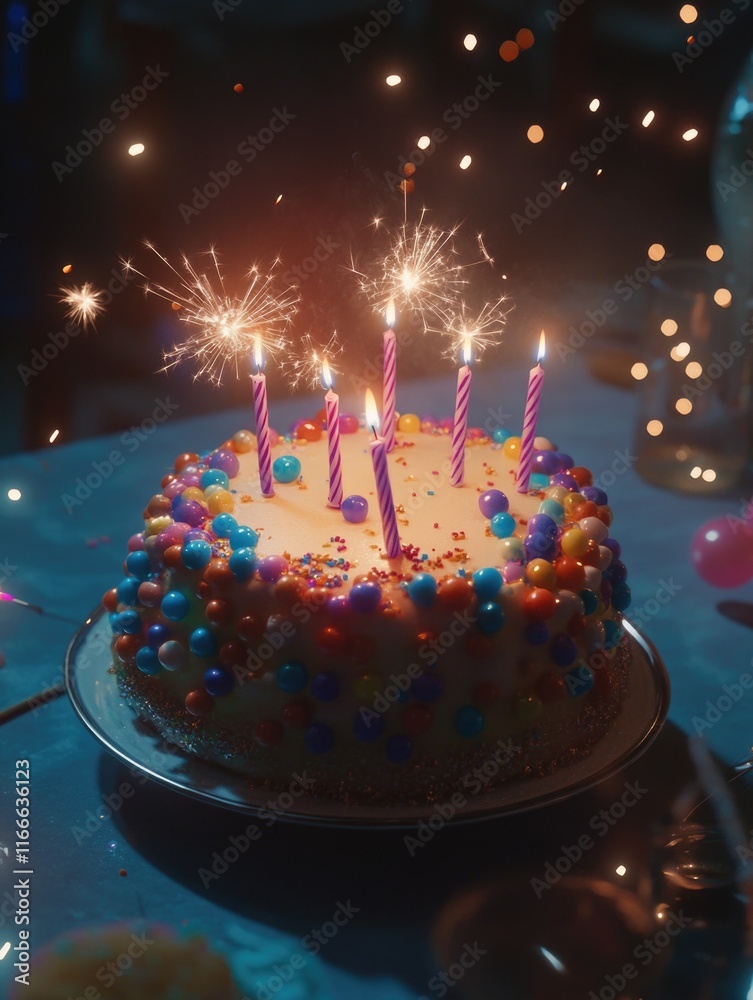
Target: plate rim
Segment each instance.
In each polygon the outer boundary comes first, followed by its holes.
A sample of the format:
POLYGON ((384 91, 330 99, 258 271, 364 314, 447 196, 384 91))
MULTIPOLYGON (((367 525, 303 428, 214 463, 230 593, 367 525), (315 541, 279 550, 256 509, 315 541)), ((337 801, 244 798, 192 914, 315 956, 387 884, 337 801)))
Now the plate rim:
MULTIPOLYGON (((643 655, 648 672, 654 682, 655 705, 653 715, 634 742, 592 774, 584 775, 569 783, 516 802, 482 804, 482 800, 499 792, 505 785, 490 790, 477 797, 479 807, 467 812, 458 810, 448 823, 462 825, 515 815, 550 806, 596 786, 637 761, 657 738, 667 719, 672 687, 664 663, 654 644, 627 619, 622 619, 625 630, 643 655)), ((257 816, 269 806, 270 789, 258 790, 260 801, 254 802, 246 796, 253 791, 244 786, 246 795, 243 800, 233 799, 154 769, 118 744, 86 702, 77 679, 76 654, 90 633, 101 624, 107 613, 100 604, 79 628, 69 642, 64 661, 64 679, 66 692, 76 714, 95 739, 114 757, 171 790, 205 804, 243 814, 257 816)), ((304 799, 293 809, 275 814, 280 821, 294 824, 356 829, 414 830, 434 814, 436 802, 411 808, 411 815, 400 814, 401 807, 347 806, 328 799, 304 799), (310 807, 317 802, 330 808, 337 806, 342 813, 330 812, 317 815, 310 807), (359 815, 359 809, 369 809, 368 814, 359 815)), ((236 783, 243 783, 243 776, 224 767, 219 763, 191 754, 170 742, 170 754, 188 764, 194 770, 209 771, 236 783)), ((146 719, 141 722, 151 728, 154 736, 166 740, 146 719)), ((124 701, 117 685, 112 683, 117 699, 124 701)), ((135 720, 141 717, 125 703, 135 720)), ((557 772, 567 777, 568 767, 557 772)))

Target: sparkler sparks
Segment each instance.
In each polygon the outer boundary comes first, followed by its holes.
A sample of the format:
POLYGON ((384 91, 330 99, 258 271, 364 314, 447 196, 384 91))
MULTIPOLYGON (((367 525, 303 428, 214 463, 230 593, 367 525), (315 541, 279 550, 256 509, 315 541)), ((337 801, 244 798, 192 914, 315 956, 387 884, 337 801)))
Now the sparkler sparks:
POLYGON ((282 366, 288 371, 291 388, 296 388, 302 381, 315 389, 323 385, 322 376, 322 368, 325 358, 328 364, 330 375, 342 374, 335 360, 343 352, 343 346, 339 343, 335 331, 325 345, 318 345, 308 333, 299 338, 298 353, 282 366))
POLYGON ((423 223, 423 212, 420 221, 416 226, 402 225, 387 254, 376 266, 379 272, 375 278, 353 269, 359 277, 361 289, 371 303, 375 312, 383 314, 389 302, 393 300, 398 311, 416 310, 428 329, 428 319, 432 318, 442 320, 455 303, 467 282, 463 276, 464 266, 459 263, 453 241, 457 228, 447 231, 423 223))
POLYGON ((276 259, 266 274, 255 264, 246 275, 249 283, 242 297, 232 296, 227 291, 216 251, 212 247, 206 254, 211 260, 211 270, 208 274, 201 270, 184 254, 182 261, 182 271, 175 267, 152 244, 148 246, 180 281, 177 292, 161 284, 146 282, 145 291, 169 302, 188 329, 185 339, 163 354, 164 371, 186 360, 193 360, 197 367, 194 379, 203 377, 219 385, 227 366, 234 368, 237 379, 245 369, 257 338, 262 340, 265 358, 273 357, 287 345, 286 334, 299 300, 295 286, 279 287, 277 272, 280 261, 276 259))
POLYGON ((478 314, 473 315, 465 302, 461 301, 457 309, 450 315, 449 320, 443 328, 435 331, 446 335, 450 340, 450 345, 445 352, 446 357, 456 360, 461 356, 466 347, 470 345, 470 354, 476 361, 486 348, 499 343, 508 310, 503 307, 507 300, 504 296, 493 302, 486 302, 478 314))
POLYGON ((94 289, 92 283, 86 282, 80 286, 74 286, 70 288, 60 287, 59 291, 63 293, 59 301, 67 305, 66 316, 80 324, 86 329, 89 325, 94 326, 94 319, 104 311, 103 297, 105 292, 94 289))

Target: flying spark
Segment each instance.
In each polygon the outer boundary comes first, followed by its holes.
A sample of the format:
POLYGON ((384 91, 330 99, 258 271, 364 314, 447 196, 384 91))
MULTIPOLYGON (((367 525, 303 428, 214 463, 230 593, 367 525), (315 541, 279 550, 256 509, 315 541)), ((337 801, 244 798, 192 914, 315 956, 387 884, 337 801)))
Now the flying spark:
POLYGON ((63 293, 59 301, 67 306, 66 316, 80 324, 86 329, 90 324, 94 328, 94 319, 104 311, 104 292, 94 289, 91 283, 86 282, 80 286, 74 286, 70 288, 60 287, 59 291, 63 293))
POLYGON ((227 291, 216 251, 213 247, 206 254, 211 260, 211 269, 208 275, 184 255, 182 261, 182 271, 173 266, 151 243, 147 245, 179 280, 178 291, 148 280, 144 290, 169 302, 174 310, 178 306, 178 317, 188 328, 185 338, 163 354, 164 371, 188 359, 196 363, 194 379, 205 378, 219 386, 227 366, 235 369, 236 378, 240 377, 254 348, 255 339, 260 337, 266 358, 273 357, 287 345, 286 334, 299 300, 297 289, 291 285, 280 287, 277 271, 280 261, 276 260, 265 274, 256 264, 247 273, 248 285, 242 297, 232 296, 227 291))
POLYGON ((308 334, 303 335, 296 345, 292 345, 293 353, 289 361, 283 363, 282 367, 288 373, 291 388, 295 389, 302 382, 306 383, 313 389, 323 385, 322 372, 324 360, 328 363, 330 375, 342 374, 335 360, 342 354, 343 346, 339 343, 335 331, 325 345, 320 345, 308 334))

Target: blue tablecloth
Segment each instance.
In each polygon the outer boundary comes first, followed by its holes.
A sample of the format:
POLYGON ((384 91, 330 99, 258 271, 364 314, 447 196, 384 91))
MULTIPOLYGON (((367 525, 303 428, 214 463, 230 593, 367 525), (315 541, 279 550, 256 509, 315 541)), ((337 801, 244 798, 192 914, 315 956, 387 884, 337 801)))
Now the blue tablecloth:
MULTIPOLYGON (((341 898, 322 890, 313 907, 309 880, 304 900, 285 882, 286 899, 274 899, 275 881, 260 873, 270 907, 279 917, 268 921, 258 898, 247 911, 174 868, 168 844, 162 854, 150 844, 152 813, 126 811, 101 823, 83 842, 75 832, 90 815, 104 816, 102 795, 117 785, 116 768, 76 718, 64 697, 0 727, 0 846, 11 841, 12 778, 16 759, 30 759, 33 773, 33 854, 37 875, 33 929, 36 945, 73 926, 133 916, 206 928, 214 937, 256 955, 262 972, 300 945, 301 914, 327 920, 341 898)), ((539 429, 596 474, 613 469, 617 478, 609 493, 615 512, 614 534, 621 542, 641 626, 663 655, 673 686, 670 719, 687 732, 750 666, 750 641, 744 627, 721 616, 714 607, 724 595, 698 579, 689 563, 689 540, 698 526, 713 515, 739 512, 738 501, 677 496, 646 485, 631 468, 635 402, 632 393, 594 382, 579 357, 549 366, 539 429)), ((0 588, 75 621, 82 621, 121 575, 126 539, 140 527, 140 513, 177 453, 211 448, 251 421, 248 411, 223 411, 210 418, 180 420, 180 409, 150 432, 126 439, 116 435, 11 457, 0 462, 0 588), (71 507, 77 480, 98 468, 103 481, 85 500, 71 507), (124 459, 105 476, 114 449, 124 459), (6 498, 10 487, 22 491, 19 503, 6 498)), ((313 996, 402 998, 414 995, 431 971, 426 930, 401 911, 390 926, 353 918, 345 945, 326 948, 277 997, 313 996), (381 964, 377 957, 382 939, 392 958, 381 964), (390 979, 370 978, 389 968, 390 979)), ((7 604, 0 604, 0 648, 7 662, 0 674, 0 709, 60 681, 63 656, 74 627, 7 604)), ((520 369, 480 366, 474 378, 471 423, 519 427, 527 373, 520 369)), ((712 748, 728 763, 745 756, 753 739, 753 695, 749 691, 704 732, 712 748)), ((404 412, 450 411, 454 380, 449 376, 400 386, 398 405, 404 412)), ((272 400, 272 424, 281 431, 322 404, 317 397, 272 400)), ((296 866, 296 836, 307 838, 309 848, 325 835, 280 826, 273 836, 290 851, 289 865, 296 866)), ((196 806, 181 803, 190 839, 203 814, 196 806)), ((0 949, 11 930, 7 909, 0 906, 0 949)), ((360 411, 359 398, 342 388, 343 410, 360 411)), ((369 871, 368 851, 380 849, 364 841, 364 873, 369 871)), ((10 861, 0 850, 0 875, 10 861)), ((8 971, 8 958, 0 964, 0 980, 8 971)), ((360 905, 354 886, 351 902, 360 905)))

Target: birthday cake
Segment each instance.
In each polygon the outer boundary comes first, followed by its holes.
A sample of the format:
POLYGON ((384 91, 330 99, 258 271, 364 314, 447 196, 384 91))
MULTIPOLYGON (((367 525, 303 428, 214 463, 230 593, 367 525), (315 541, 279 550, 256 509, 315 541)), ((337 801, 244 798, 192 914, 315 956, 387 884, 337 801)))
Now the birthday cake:
POLYGON ((114 674, 126 701, 164 736, 187 751, 243 772, 254 787, 286 789, 297 774, 310 794, 352 802, 411 804, 441 800, 483 773, 485 788, 509 779, 547 774, 589 755, 614 724, 628 688, 632 652, 621 630, 621 613, 631 602, 619 545, 611 536, 612 509, 590 472, 543 438, 537 438, 529 490, 517 492, 516 473, 521 440, 505 430, 468 430, 463 486, 451 486, 450 423, 403 414, 387 464, 399 534, 399 555, 388 559, 371 453, 372 434, 353 416, 339 417, 344 498, 339 509, 327 504, 330 467, 321 413, 283 438, 271 435, 275 495, 262 495, 255 435, 243 429, 213 452, 180 454, 144 510, 144 529, 130 539, 123 582, 103 596, 114 634, 114 674))

